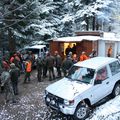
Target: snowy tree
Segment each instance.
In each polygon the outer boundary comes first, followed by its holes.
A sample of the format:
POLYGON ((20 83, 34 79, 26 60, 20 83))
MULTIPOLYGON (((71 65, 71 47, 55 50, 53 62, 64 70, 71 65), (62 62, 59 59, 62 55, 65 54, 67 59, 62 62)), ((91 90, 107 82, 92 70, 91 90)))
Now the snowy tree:
POLYGON ((120 9, 119 11, 120 5, 120 1, 118 0, 113 0, 113 3, 115 3, 110 6, 112 10, 111 17, 110 15, 111 20, 110 18, 111 21, 109 23, 109 27, 110 31, 117 33, 117 36, 120 37, 120 9))
POLYGON ((108 6, 113 2, 110 0, 84 0, 86 1, 82 0, 83 1, 76 0, 75 5, 75 10, 76 12, 75 17, 76 29, 79 30, 102 30, 102 27, 100 26, 103 26, 104 21, 108 20, 109 18, 107 12, 110 11, 110 7, 108 6), (108 19, 107 18, 108 16, 108 19))
POLYGON ((20 44, 26 41, 27 43, 34 40, 42 40, 44 41, 50 38, 56 37, 67 36, 74 36, 75 31, 80 31, 87 30, 89 31, 94 30, 115 31, 119 31, 118 27, 114 27, 119 25, 120 18, 118 21, 119 15, 120 14, 118 9, 119 7, 119 0, 66 0, 16 0, 3 0, 5 1, 0 1, 0 27, 1 25, 0 32, 2 34, 6 34, 2 36, 8 36, 9 42, 9 43, 13 43, 12 47, 9 49, 15 49, 15 43, 19 43, 20 44), (110 24, 114 22, 116 25, 110 24))
POLYGON ((28 25, 26 29, 29 30, 27 29, 32 29, 34 32, 34 36, 36 40, 41 39, 41 40, 45 40, 49 38, 59 36, 59 32, 62 30, 58 29, 58 26, 62 25, 61 24, 61 14, 62 16, 61 12, 62 13, 59 6, 62 6, 62 1, 58 0, 60 1, 54 0, 45 0, 42 2, 43 1, 38 1, 38 5, 37 3, 36 8, 38 9, 37 13, 36 13, 38 17, 37 19, 32 21, 29 26, 28 25))
POLYGON ((4 0, 6 1, 1 1, 1 5, 3 9, 2 10, 2 20, 1 18, 3 25, 3 26, 0 30, 4 32, 5 34, 3 35, 8 37, 6 37, 9 41, 9 47, 10 51, 14 51, 16 48, 15 49, 16 44, 17 40, 16 42, 17 37, 23 37, 23 34, 20 33, 24 32, 24 28, 23 30, 25 24, 23 23, 25 19, 26 17, 27 19, 26 13, 24 11, 26 10, 26 6, 31 3, 28 0, 27 2, 24 0, 23 1, 19 0, 4 0))

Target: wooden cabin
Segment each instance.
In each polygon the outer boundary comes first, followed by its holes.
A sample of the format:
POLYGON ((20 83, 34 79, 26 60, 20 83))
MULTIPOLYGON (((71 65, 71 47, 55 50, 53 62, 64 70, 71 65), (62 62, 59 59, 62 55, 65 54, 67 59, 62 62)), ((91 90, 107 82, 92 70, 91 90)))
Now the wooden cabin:
POLYGON ((98 43, 97 39, 98 40, 100 35, 99 34, 98 32, 78 32, 75 37, 69 37, 57 38, 50 40, 50 51, 52 55, 55 53, 53 52, 57 50, 62 57, 63 59, 66 55, 65 56, 65 51, 68 45, 70 45, 71 49, 75 43, 76 46, 76 52, 77 56, 81 56, 79 55, 83 52, 81 51, 85 51, 88 56, 91 53, 92 49, 96 49, 96 51, 98 47, 98 43))
POLYGON ((76 46, 76 53, 78 57, 80 56, 83 51, 85 51, 88 56, 89 56, 92 51, 92 49, 95 49, 97 51, 97 55, 100 56, 107 56, 107 50, 110 45, 112 45, 113 49, 113 52, 112 57, 115 57, 118 52, 120 52, 120 39, 116 38, 114 33, 107 33, 98 31, 95 31, 91 32, 76 32, 74 37, 69 37, 55 38, 51 40, 50 41, 50 51, 52 55, 54 55, 54 51, 56 51, 57 50, 62 57, 63 58, 65 58, 66 54, 65 56, 65 51, 68 45, 70 45, 70 47, 73 47, 73 44, 77 45, 76 46))

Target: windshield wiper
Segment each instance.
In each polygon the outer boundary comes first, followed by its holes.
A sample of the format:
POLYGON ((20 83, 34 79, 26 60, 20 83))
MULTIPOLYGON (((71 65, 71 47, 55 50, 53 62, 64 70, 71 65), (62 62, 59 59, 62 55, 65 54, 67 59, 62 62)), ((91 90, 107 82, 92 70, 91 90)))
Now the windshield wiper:
POLYGON ((89 82, 87 81, 83 81, 81 82, 89 84, 89 82))
POLYGON ((82 80, 78 79, 74 79, 74 81, 78 81, 78 82, 90 84, 88 83, 90 82, 82 80))
POLYGON ((67 78, 71 80, 72 80, 71 76, 64 76, 67 78))

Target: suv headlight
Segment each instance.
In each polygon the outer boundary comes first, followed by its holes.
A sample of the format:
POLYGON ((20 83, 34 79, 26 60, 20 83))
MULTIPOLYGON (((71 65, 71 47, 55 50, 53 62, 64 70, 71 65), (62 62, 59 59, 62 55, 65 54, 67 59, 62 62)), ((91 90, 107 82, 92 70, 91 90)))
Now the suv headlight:
POLYGON ((74 104, 74 100, 64 100, 64 104, 68 106, 69 105, 73 105, 74 104))

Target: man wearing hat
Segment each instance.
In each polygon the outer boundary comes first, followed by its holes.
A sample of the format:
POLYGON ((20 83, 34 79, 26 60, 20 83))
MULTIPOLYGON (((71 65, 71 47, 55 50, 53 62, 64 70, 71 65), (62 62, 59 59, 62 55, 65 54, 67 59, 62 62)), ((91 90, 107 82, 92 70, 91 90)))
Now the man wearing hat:
POLYGON ((16 67, 14 63, 11 63, 10 66, 10 71, 9 69, 11 80, 11 81, 13 89, 15 95, 18 95, 18 79, 20 75, 20 71, 18 67, 16 67))

